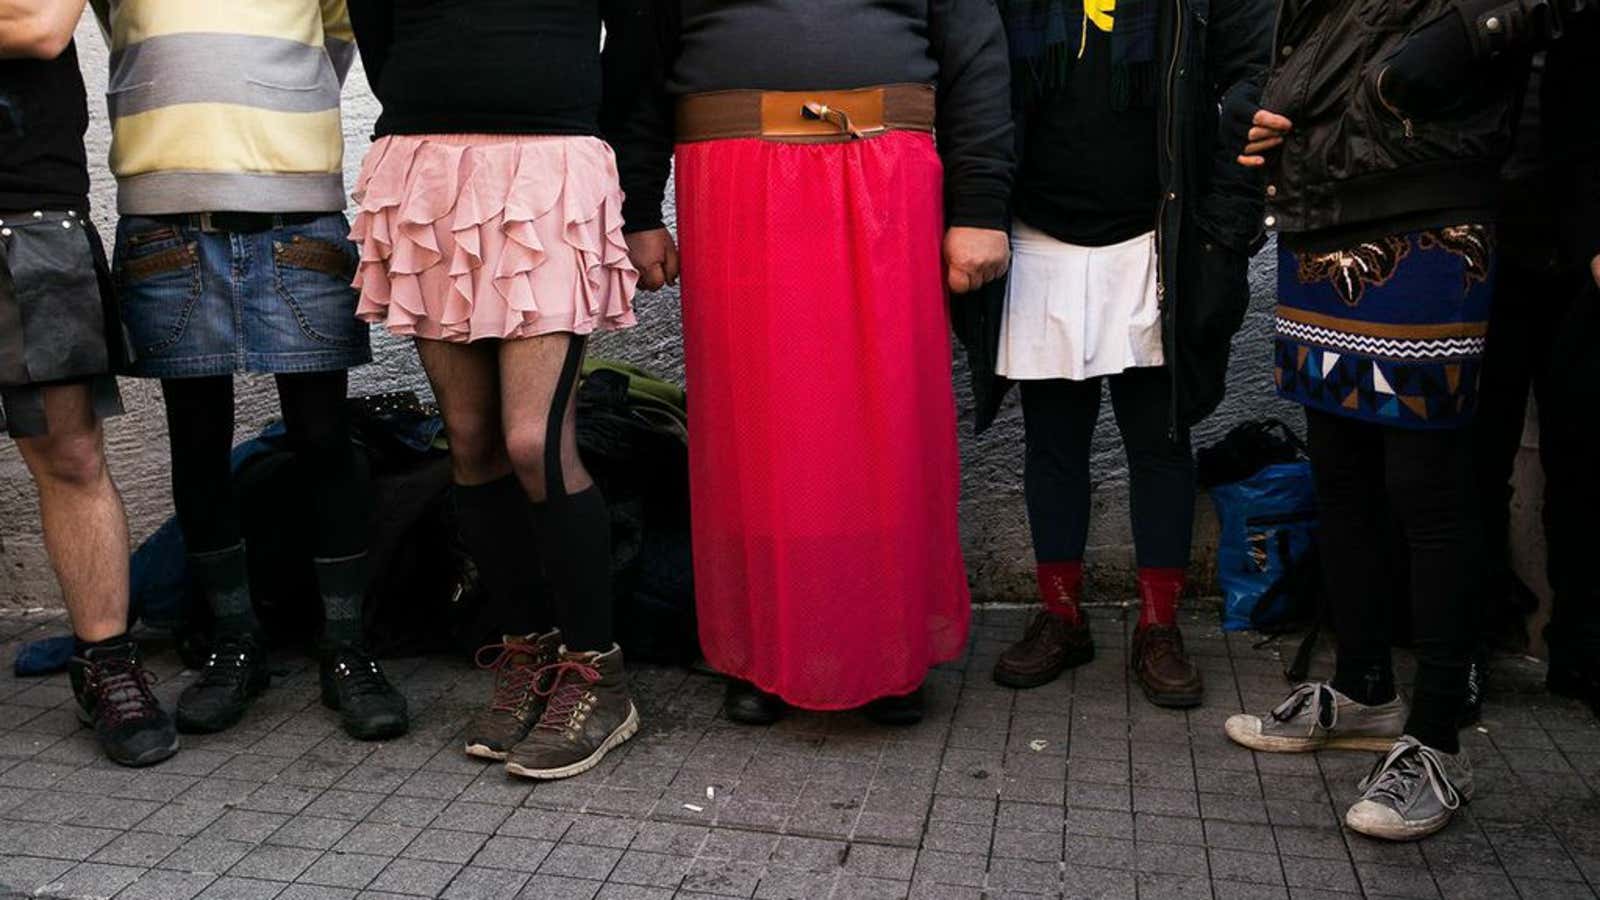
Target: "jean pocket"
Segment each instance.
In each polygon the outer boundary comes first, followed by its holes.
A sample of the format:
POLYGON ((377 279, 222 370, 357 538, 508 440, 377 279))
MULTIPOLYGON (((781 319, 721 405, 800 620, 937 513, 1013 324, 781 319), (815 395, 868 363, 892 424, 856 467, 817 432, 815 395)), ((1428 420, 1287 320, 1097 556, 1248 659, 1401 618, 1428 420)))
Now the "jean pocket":
POLYGON ((357 347, 363 345, 365 327, 355 317, 356 294, 351 285, 357 261, 353 246, 343 239, 305 234, 285 234, 272 242, 275 287, 279 295, 294 317, 301 331, 311 340, 337 347, 357 347))
POLYGON ((188 328, 203 292, 203 281, 197 243, 185 240, 176 228, 162 226, 158 229, 125 232, 118 241, 115 277, 121 291, 124 319, 135 347, 140 355, 155 356, 179 344, 188 328))

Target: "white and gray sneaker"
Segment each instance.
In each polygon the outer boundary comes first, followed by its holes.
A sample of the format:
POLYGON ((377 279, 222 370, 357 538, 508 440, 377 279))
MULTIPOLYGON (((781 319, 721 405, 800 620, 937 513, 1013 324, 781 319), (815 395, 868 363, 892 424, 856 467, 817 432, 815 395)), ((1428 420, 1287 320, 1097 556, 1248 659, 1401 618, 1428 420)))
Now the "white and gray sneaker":
POLYGON ((1371 837, 1395 841, 1412 841, 1432 835, 1448 825, 1455 812, 1473 794, 1473 775, 1466 749, 1450 754, 1422 744, 1413 737, 1402 736, 1361 784, 1362 798, 1348 810, 1345 819, 1347 826, 1357 832, 1371 837))
POLYGON ((1405 705, 1398 696, 1385 704, 1374 706, 1360 704, 1324 682, 1308 682, 1295 686, 1286 699, 1265 716, 1238 713, 1226 720, 1225 731, 1230 739, 1252 750, 1281 753, 1306 752, 1326 749, 1385 751, 1403 734, 1407 713, 1405 705))

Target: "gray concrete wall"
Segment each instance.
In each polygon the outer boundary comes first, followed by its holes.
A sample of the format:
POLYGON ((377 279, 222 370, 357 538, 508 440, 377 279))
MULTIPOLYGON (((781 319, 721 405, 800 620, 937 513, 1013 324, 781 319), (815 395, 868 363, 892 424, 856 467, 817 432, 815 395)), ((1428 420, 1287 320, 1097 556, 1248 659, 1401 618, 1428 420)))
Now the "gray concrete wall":
MULTIPOLYGON (((979 440, 972 439, 966 376, 958 361, 956 377, 963 414, 962 450, 965 472, 962 523, 974 592, 983 600, 1026 599, 1033 593, 1031 555, 1022 500, 1021 418, 1014 395, 996 427, 979 440)), ((136 542, 171 514, 167 474, 165 430, 158 392, 152 384, 126 379, 122 383, 130 413, 108 425, 113 470, 125 496, 136 542)), ((56 604, 56 592, 40 537, 33 488, 13 447, 0 445, 0 606, 35 606, 56 604)), ((1108 410, 1094 447, 1094 518, 1090 563, 1108 598, 1130 596, 1132 556, 1126 467, 1108 410)), ((1270 254, 1260 256, 1252 271, 1254 301, 1247 323, 1237 340, 1233 382, 1223 409, 1197 433, 1197 444, 1208 443, 1238 421, 1269 414, 1290 417, 1295 413, 1273 398, 1270 373, 1270 254)), ((640 328, 596 340, 594 353, 640 364, 675 379, 681 377, 677 296, 665 294, 640 298, 640 328)), ((94 178, 94 218, 108 236, 114 219, 114 184, 103 166, 109 140, 103 104, 97 101, 105 86, 107 54, 98 30, 87 19, 77 34, 90 92, 93 121, 88 139, 94 178)), ((408 389, 425 392, 427 387, 411 347, 376 333, 376 361, 353 375, 355 392, 408 389)), ((346 171, 352 185, 377 108, 358 69, 345 88, 346 171)), ((239 435, 249 435, 274 416, 276 399, 270 379, 241 378, 238 385, 239 435)), ((1204 562, 1212 556, 1214 533, 1208 505, 1201 499, 1196 558, 1204 562)))

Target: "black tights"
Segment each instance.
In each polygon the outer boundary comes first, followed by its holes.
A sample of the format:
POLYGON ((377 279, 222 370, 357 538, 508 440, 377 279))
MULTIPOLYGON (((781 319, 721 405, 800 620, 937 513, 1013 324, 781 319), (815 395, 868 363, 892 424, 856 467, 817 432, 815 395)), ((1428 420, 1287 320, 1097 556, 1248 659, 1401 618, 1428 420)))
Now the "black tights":
MULTIPOLYGON (((346 404, 347 372, 341 371, 276 376, 289 448, 299 456, 313 504, 314 552, 318 558, 342 558, 365 552, 371 495, 370 475, 350 443, 350 425, 346 404)), ((215 552, 238 545, 242 539, 239 508, 230 463, 235 428, 234 387, 231 376, 163 380, 162 385, 170 437, 174 504, 189 553, 215 552)))
POLYGON ((1325 584, 1333 606, 1338 648, 1334 688, 1366 704, 1386 702, 1394 696, 1391 656, 1391 614, 1397 587, 1389 561, 1391 528, 1399 527, 1407 555, 1413 646, 1418 665, 1407 732, 1425 744, 1451 753, 1459 750, 1458 719, 1466 698, 1468 671, 1475 643, 1476 599, 1484 558, 1469 428, 1431 431, 1382 427, 1308 409, 1308 436, 1320 507, 1320 536, 1325 584))
POLYGON ((1109 381, 1113 408, 1130 468, 1132 522, 1138 566, 1145 568, 1184 568, 1189 563, 1195 498, 1195 474, 1188 440, 1173 440, 1169 432, 1171 393, 1169 372, 1162 368, 1138 368, 1103 379, 1023 381, 1021 391, 1026 430, 1025 496, 1037 561, 1043 563, 1082 561, 1090 522, 1090 452, 1101 403, 1101 380, 1109 381))

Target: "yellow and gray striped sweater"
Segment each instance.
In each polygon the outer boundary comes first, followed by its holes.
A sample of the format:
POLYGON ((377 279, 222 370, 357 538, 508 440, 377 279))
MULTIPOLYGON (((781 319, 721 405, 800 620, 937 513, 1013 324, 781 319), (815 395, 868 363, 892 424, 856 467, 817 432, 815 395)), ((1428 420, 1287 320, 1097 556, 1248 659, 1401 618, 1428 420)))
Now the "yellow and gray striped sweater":
POLYGON ((118 181, 118 207, 121 214, 148 215, 218 211, 283 212, 338 211, 346 206, 342 177, 343 138, 340 117, 340 92, 355 50, 344 0, 92 0, 112 49, 107 102, 113 130, 110 165, 118 181))

